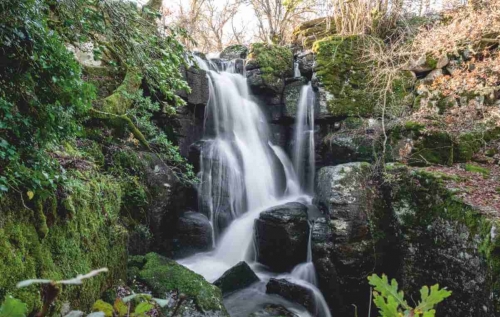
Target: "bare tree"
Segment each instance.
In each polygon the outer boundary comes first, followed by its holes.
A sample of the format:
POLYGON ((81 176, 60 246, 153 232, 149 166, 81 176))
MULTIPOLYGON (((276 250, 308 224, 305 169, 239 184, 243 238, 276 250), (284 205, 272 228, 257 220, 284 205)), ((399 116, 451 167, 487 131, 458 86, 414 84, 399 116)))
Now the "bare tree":
POLYGON ((252 6, 258 21, 258 36, 262 41, 283 44, 293 29, 293 26, 299 22, 304 20, 306 14, 312 12, 313 5, 313 1, 309 0, 246 0, 252 6))
POLYGON ((217 6, 216 1, 212 0, 206 0, 204 8, 204 13, 202 18, 210 33, 210 37, 209 39, 215 43, 211 48, 220 52, 228 42, 233 42, 235 37, 241 38, 241 33, 234 24, 234 17, 238 12, 239 8, 242 3, 242 0, 227 0, 221 6, 217 6), (229 29, 228 24, 231 20, 231 29, 229 29), (232 29, 232 34, 229 33, 232 29))

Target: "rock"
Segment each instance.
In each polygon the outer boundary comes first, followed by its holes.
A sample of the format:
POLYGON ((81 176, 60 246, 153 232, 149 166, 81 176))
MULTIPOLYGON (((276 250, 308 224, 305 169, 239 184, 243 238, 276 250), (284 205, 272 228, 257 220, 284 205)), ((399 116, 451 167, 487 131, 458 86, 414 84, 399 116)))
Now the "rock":
POLYGON ((297 57, 297 60, 299 67, 300 72, 302 76, 304 76, 309 79, 311 79, 313 74, 315 59, 314 53, 311 51, 301 52, 297 57))
POLYGON ((409 70, 416 73, 416 74, 428 72, 434 69, 434 67, 428 63, 427 58, 424 54, 421 57, 415 60, 411 60, 410 63, 409 70))
POLYGON ((341 164, 355 161, 358 162, 371 162, 373 159, 373 153, 374 135, 368 133, 370 128, 369 120, 354 118, 348 118, 342 122, 342 126, 341 130, 332 132, 323 137, 316 149, 317 154, 320 158, 321 165, 325 166, 341 164))
POLYGON ((305 83, 303 80, 295 81, 285 86, 283 97, 285 106, 284 109, 284 116, 291 119, 295 119, 297 114, 297 107, 300 97, 300 93, 305 83))
POLYGON ((233 267, 224 273, 221 277, 216 280, 213 284, 220 288, 224 296, 235 291, 245 288, 256 282, 260 280, 246 262, 242 261, 237 264, 233 267))
POLYGON ((442 56, 441 56, 437 62, 436 67, 436 69, 441 69, 448 65, 449 61, 449 59, 447 55, 446 54, 442 56))
POLYGON ((282 93, 285 85, 285 81, 284 78, 274 77, 276 76, 263 77, 266 75, 262 73, 261 68, 253 69, 248 70, 248 67, 246 72, 248 80, 248 84, 254 93, 259 94, 273 94, 278 95, 282 93))
POLYGON ((443 70, 441 69, 436 69, 432 71, 424 78, 423 82, 426 83, 431 83, 438 78, 442 76, 443 76, 443 70))
POLYGON ((175 121, 176 125, 177 141, 180 154, 185 157, 189 157, 190 148, 192 144, 202 139, 204 131, 204 123, 205 105, 195 105, 189 104, 185 106, 177 108, 177 113, 175 121))
POLYGON ((311 290, 299 285, 292 283, 285 279, 277 279, 271 278, 266 286, 266 293, 278 295, 292 302, 298 303, 304 307, 309 311, 315 313, 315 303, 314 296, 311 290))
MULTIPOLYGON (((374 220, 369 218, 374 214, 374 206, 379 199, 376 192, 371 191, 369 180, 371 172, 371 165, 367 163, 348 163, 335 166, 324 167, 318 171, 316 179, 316 196, 314 201, 326 217, 315 221, 313 226, 312 243, 313 261, 317 271, 319 287, 325 295, 330 307, 337 313, 343 314, 351 310, 350 305, 369 292, 365 279, 368 274, 374 269, 378 257, 375 251, 375 242, 372 238, 370 226, 373 225, 374 220)), ((364 308, 360 306, 360 315, 365 315, 364 308)))
POLYGON ((230 60, 239 58, 240 59, 246 59, 248 54, 248 49, 246 46, 240 45, 233 45, 226 47, 220 54, 220 58, 230 60))
POLYGON ((333 24, 331 18, 329 18, 323 17, 304 22, 300 24, 294 29, 293 33, 293 37, 292 41, 296 46, 301 47, 308 49, 312 47, 314 42, 318 40, 334 34, 336 33, 334 22, 333 24))
POLYGON ((242 59, 238 58, 238 59, 233 60, 235 69, 234 71, 235 73, 243 75, 245 70, 245 61, 242 59))
POLYGON ((307 207, 300 203, 295 202, 270 208, 262 212, 259 218, 255 220, 255 235, 257 251, 257 260, 271 269, 280 272, 289 271, 298 264, 306 260, 309 227, 307 221, 307 207))
POLYGON ((178 294, 183 293, 186 297, 178 311, 183 312, 186 305, 189 310, 189 314, 183 313, 182 316, 199 316, 222 317, 229 317, 222 300, 222 294, 219 288, 206 281, 202 276, 195 273, 174 261, 154 253, 150 253, 142 257, 135 256, 129 260, 129 278, 135 277, 146 285, 152 291, 152 295, 159 298, 165 298, 165 294, 170 294, 173 290, 178 294), (193 306, 189 305, 194 302, 194 311, 192 311, 193 306))
POLYGON ((177 245, 175 253, 176 257, 181 258, 186 257, 201 252, 209 251, 212 247, 212 227, 207 217, 201 213, 193 212, 186 212, 178 220, 176 237, 177 245))
POLYGON ((445 68, 445 71, 452 76, 456 75, 457 74, 461 71, 461 69, 459 61, 455 60, 451 60, 445 68))
POLYGON ((291 312, 284 307, 284 306, 272 304, 270 304, 263 308, 263 309, 253 313, 248 316, 251 317, 300 317, 294 313, 291 312))
POLYGON ((190 67, 190 68, 186 70, 186 79, 191 89, 191 93, 189 94, 184 93, 179 96, 186 98, 188 103, 194 105, 202 105, 206 106, 208 102, 209 96, 209 84, 206 71, 194 67, 190 67))

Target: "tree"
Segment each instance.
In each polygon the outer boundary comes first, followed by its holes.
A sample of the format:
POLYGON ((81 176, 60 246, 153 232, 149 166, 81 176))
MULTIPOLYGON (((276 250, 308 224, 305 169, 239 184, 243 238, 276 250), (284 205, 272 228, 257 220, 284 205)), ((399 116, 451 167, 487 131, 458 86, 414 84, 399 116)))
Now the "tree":
POLYGON ((292 31, 294 26, 304 20, 308 13, 312 13, 313 1, 307 0, 247 0, 252 7, 256 15, 258 22, 258 38, 263 41, 278 44, 284 44, 292 31))

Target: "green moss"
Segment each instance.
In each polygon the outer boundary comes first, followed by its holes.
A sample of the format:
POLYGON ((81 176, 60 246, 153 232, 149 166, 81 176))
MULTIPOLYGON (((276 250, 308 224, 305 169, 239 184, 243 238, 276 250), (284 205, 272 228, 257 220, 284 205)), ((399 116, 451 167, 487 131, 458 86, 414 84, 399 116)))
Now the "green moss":
POLYGON ((408 168, 402 167, 396 170, 386 169, 392 174, 397 176, 398 181, 392 188, 391 202, 401 211, 397 217, 402 225, 402 234, 410 236, 418 234, 418 228, 424 232, 428 232, 428 228, 439 218, 450 222, 464 225, 468 231, 466 235, 472 244, 476 246, 487 265, 490 284, 493 292, 497 294, 500 292, 500 238, 498 234, 491 234, 500 227, 500 222, 484 214, 471 206, 466 204, 454 195, 453 191, 447 189, 443 181, 447 177, 442 174, 418 169, 409 170, 408 168))
POLYGON ((451 165, 453 162, 453 143, 449 134, 443 131, 431 131, 423 135, 421 135, 415 140, 409 163, 415 165, 425 165, 432 164, 451 165))
POLYGON ((426 57, 426 65, 433 69, 435 69, 437 67, 438 61, 432 54, 427 54, 426 57))
POLYGON ((482 174, 486 176, 490 174, 490 170, 487 169, 477 165, 471 164, 466 164, 465 166, 465 170, 471 172, 473 172, 482 174))
POLYGON ((465 162, 470 161, 475 153, 479 152, 482 147, 487 143, 491 141, 496 140, 500 138, 500 127, 496 127, 491 129, 485 129, 484 131, 480 131, 466 132, 461 134, 456 138, 454 146, 456 155, 455 162, 465 162))
POLYGON ((106 317, 112 317, 114 312, 113 306, 112 305, 101 300, 97 300, 92 307, 92 311, 95 312, 103 312, 105 316, 106 317))
MULTIPOLYGON (((107 267, 110 272, 87 280, 81 286, 64 286, 56 305, 68 300, 74 309, 88 310, 105 289, 119 279, 124 278, 126 254, 127 233, 118 222, 120 203, 122 195, 119 184, 109 177, 90 172, 78 177, 70 175, 64 191, 66 207, 59 207, 57 211, 59 216, 51 220, 47 226, 48 230, 43 238, 40 235, 38 216, 31 209, 25 208, 19 198, 15 196, 4 197, 0 199, 0 264, 0 300, 9 293, 27 303, 30 311, 37 310, 41 304, 39 289, 36 285, 20 289, 15 288, 16 283, 24 279, 40 278, 57 280, 70 278, 80 274, 84 274, 96 268, 107 267), (61 208, 72 209, 71 217, 65 212, 61 208)), ((46 211, 54 209, 54 203, 45 200, 42 205, 46 211)))
POLYGON ((109 96, 104 99, 102 105, 102 110, 105 112, 117 115, 121 115, 125 114, 132 104, 132 100, 129 96, 134 94, 139 88, 142 81, 142 77, 137 70, 133 69, 129 69, 126 74, 124 79, 121 85, 109 96))
POLYGON ((248 59, 253 60, 259 65, 262 75, 262 77, 267 84, 272 83, 287 76, 289 72, 293 69, 293 56, 292 52, 288 47, 259 43, 255 43, 251 45, 248 59))
POLYGON ((313 50, 316 54, 316 67, 318 79, 320 80, 328 94, 327 99, 327 105, 330 113, 336 116, 372 116, 375 102, 373 95, 368 92, 367 64, 362 60, 363 50, 366 39, 364 36, 332 36, 321 40, 314 43, 313 50))
MULTIPOLYGON (((176 290, 180 293, 183 293, 189 297, 193 298, 197 306, 203 311, 226 311, 222 303, 222 297, 220 289, 209 283, 201 276, 193 272, 172 260, 160 256, 154 253, 149 253, 144 257, 145 263, 138 272, 139 278, 151 287, 155 295, 161 296, 170 291, 176 290)), ((142 257, 135 257, 134 262, 142 262, 137 260, 142 257)))

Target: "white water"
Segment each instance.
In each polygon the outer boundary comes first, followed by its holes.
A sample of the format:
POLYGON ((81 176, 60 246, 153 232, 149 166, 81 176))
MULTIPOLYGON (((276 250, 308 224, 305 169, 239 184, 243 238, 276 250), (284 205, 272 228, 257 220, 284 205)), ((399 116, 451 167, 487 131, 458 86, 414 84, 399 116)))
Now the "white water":
POLYGON ((294 167, 300 181, 302 188, 307 192, 312 194, 314 190, 315 160, 314 133, 314 93, 311 84, 302 87, 298 104, 297 105, 297 109, 293 155, 293 161, 294 167))
POLYGON ((294 62, 294 77, 297 78, 301 77, 301 73, 300 71, 298 62, 294 62))
MULTIPOLYGON (((266 120, 257 104, 251 101, 246 80, 242 75, 227 72, 235 70, 233 66, 219 68, 213 63, 207 63, 195 56, 196 61, 200 67, 208 72, 210 95, 209 101, 205 114, 205 144, 202 149, 199 194, 200 204, 212 223, 215 251, 198 254, 179 261, 179 263, 204 276, 208 281, 213 282, 229 269, 244 259, 255 267, 253 236, 254 222, 263 210, 274 206, 296 201, 311 205, 311 197, 303 194, 296 171, 283 150, 268 141, 268 128, 266 120), (286 189, 284 193, 279 190, 277 181, 282 175, 273 170, 273 162, 276 157, 282 163, 286 181, 286 189), (219 225, 219 218, 229 217, 234 219, 224 233, 219 225)), ((265 294, 265 285, 272 275, 264 271, 258 273, 262 281, 227 297, 225 305, 232 316, 245 316, 267 303, 281 304, 300 316, 312 316, 305 309, 278 296, 265 294)), ((317 311, 314 316, 331 317, 321 292, 316 287, 315 271, 311 276, 312 257, 309 236, 308 262, 300 265, 290 274, 279 275, 278 278, 286 278, 311 290, 315 297, 317 311)), ((308 114, 309 122, 314 120, 308 114)))

